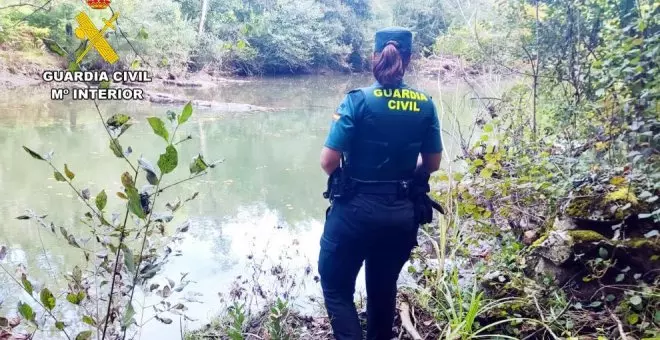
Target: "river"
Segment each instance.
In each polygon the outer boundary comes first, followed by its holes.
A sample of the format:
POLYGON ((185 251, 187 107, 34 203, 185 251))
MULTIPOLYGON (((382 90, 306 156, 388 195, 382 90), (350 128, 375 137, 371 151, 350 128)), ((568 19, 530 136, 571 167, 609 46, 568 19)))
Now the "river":
MULTIPOLYGON (((219 292, 226 294, 237 275, 251 276, 251 266, 267 257, 264 268, 280 263, 290 272, 305 279, 300 291, 299 306, 306 308, 320 308, 306 297, 320 294, 320 285, 313 280, 326 202, 321 196, 326 178, 319 167, 319 152, 329 128, 332 114, 347 90, 369 84, 369 77, 361 76, 313 76, 252 80, 241 83, 231 83, 208 89, 167 89, 188 98, 250 104, 284 109, 277 112, 238 114, 219 114, 210 110, 196 109, 191 121, 179 132, 182 137, 190 133, 194 139, 181 145, 179 157, 181 166, 164 183, 188 176, 188 161, 201 152, 208 160, 225 159, 224 163, 199 180, 188 182, 164 195, 164 200, 184 199, 199 191, 199 198, 186 204, 171 223, 174 227, 190 219, 191 228, 181 245, 182 256, 174 257, 165 268, 163 277, 178 278, 180 273, 189 272, 188 278, 194 281, 186 290, 202 293, 198 298, 205 303, 189 303, 189 315, 196 320, 185 325, 193 328, 203 324, 219 312, 220 304, 219 292), (304 275, 308 265, 312 273, 304 275)), ((54 150, 54 163, 62 168, 65 162, 76 175, 75 183, 96 193, 103 189, 109 194, 110 208, 118 208, 121 203, 113 194, 121 187, 120 174, 126 170, 126 164, 113 156, 108 147, 108 136, 103 130, 92 102, 50 101, 48 87, 0 91, 0 213, 0 245, 6 245, 10 251, 4 267, 11 268, 23 263, 34 281, 47 282, 52 291, 64 286, 62 275, 84 261, 81 253, 34 222, 15 220, 28 209, 48 215, 47 219, 75 234, 83 234, 87 227, 78 221, 85 212, 84 206, 63 183, 56 182, 48 166, 31 158, 21 149, 23 145, 44 153, 54 150)), ((152 133, 145 119, 149 115, 163 116, 170 107, 134 102, 103 102, 100 107, 106 117, 116 113, 129 113, 138 121, 122 138, 122 145, 132 147, 134 160, 142 154, 154 163, 163 148, 163 141, 152 133)), ((435 81, 412 77, 407 82, 431 92, 443 117, 443 128, 447 130, 456 126, 454 116, 461 127, 470 125, 479 106, 470 87, 460 83, 438 85, 435 81)), ((0 272, 0 300, 3 310, 13 309, 18 298, 28 302, 28 296, 4 274, 0 272)), ((156 321, 148 323, 142 335, 143 339, 179 339, 179 319, 168 327, 156 321)), ((494 75, 476 82, 479 93, 495 97, 503 81, 494 75)), ((456 142, 445 134, 445 149, 455 155, 457 148, 456 142)))

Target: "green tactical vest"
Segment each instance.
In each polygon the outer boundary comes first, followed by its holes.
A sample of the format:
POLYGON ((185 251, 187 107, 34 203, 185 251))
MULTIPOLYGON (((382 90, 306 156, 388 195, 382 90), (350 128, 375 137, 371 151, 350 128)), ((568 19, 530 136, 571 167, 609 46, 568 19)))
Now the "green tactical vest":
POLYGON ((350 177, 359 181, 394 181, 412 179, 415 170, 422 143, 432 124, 435 112, 431 97, 425 93, 411 88, 405 85, 397 88, 384 88, 377 83, 370 87, 353 90, 352 94, 359 91, 364 97, 364 104, 359 112, 355 112, 356 133, 351 145, 350 151, 346 155, 346 164, 350 177))

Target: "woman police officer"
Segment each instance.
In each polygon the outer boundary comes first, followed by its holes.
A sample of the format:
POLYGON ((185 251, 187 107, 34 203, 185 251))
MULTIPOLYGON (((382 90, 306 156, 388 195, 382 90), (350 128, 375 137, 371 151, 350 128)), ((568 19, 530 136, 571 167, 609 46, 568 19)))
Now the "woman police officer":
POLYGON ((362 339, 362 331, 353 300, 356 279, 363 262, 365 266, 367 297, 367 340, 391 339, 396 300, 398 275, 416 243, 416 237, 419 224, 416 220, 413 202, 407 194, 407 184, 419 170, 429 174, 438 169, 442 150, 439 120, 430 96, 403 83, 403 76, 410 61, 412 45, 412 33, 407 29, 392 27, 377 31, 375 38, 375 51, 373 57, 373 73, 377 81, 372 86, 351 91, 347 94, 333 117, 334 121, 321 154, 321 166, 329 176, 339 168, 350 181, 351 195, 334 200, 328 212, 321 241, 319 260, 319 270, 325 303, 336 339, 362 339))

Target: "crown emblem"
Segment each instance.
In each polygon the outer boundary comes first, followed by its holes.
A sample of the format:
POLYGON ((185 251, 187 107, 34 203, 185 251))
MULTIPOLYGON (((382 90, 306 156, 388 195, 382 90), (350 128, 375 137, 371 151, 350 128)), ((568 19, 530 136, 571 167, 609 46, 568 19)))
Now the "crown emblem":
POLYGON ((109 7, 111 3, 111 0, 86 0, 87 3, 91 8, 96 9, 105 9, 109 7))

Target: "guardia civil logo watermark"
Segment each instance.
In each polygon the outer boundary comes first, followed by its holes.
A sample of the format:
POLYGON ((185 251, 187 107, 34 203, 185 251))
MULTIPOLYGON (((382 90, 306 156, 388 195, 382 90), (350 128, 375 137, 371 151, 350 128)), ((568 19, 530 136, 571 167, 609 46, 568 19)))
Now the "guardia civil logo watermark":
POLYGON ((111 10, 111 0, 86 0, 87 6, 96 11, 106 11, 109 15, 108 19, 103 19, 103 26, 97 27, 87 13, 83 11, 76 15, 75 20, 76 24, 75 35, 81 42, 81 47, 75 54, 75 60, 71 61, 68 70, 61 70, 45 71, 42 75, 43 80, 50 83, 70 84, 77 83, 99 83, 99 87, 76 87, 72 86, 56 87, 51 88, 51 100, 58 100, 70 99, 75 100, 144 100, 144 90, 139 88, 121 87, 111 87, 110 83, 121 84, 127 82, 133 83, 140 82, 152 82, 151 77, 147 71, 117 71, 110 74, 105 71, 84 71, 80 69, 80 65, 89 54, 95 52, 109 65, 115 65, 121 58, 106 37, 107 31, 117 31, 116 23, 120 16, 120 12, 111 10))

